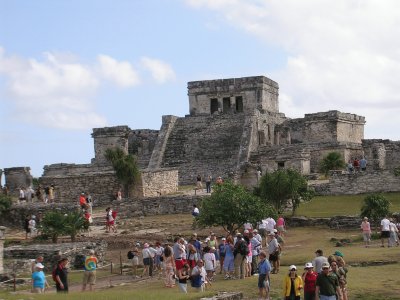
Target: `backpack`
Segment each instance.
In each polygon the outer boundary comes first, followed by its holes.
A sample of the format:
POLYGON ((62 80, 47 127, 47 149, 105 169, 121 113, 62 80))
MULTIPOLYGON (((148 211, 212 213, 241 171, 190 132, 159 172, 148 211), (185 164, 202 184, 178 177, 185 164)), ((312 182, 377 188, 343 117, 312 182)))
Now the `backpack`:
POLYGON ((57 277, 56 273, 58 266, 54 267, 54 268, 52 272, 52 277, 53 281, 57 283, 56 275, 57 277))
POLYGON ((112 213, 112 218, 115 219, 116 219, 117 213, 118 212, 113 210, 112 213))
POLYGON ((238 251, 241 255, 245 256, 247 255, 249 251, 248 246, 245 240, 242 240, 239 245, 238 250, 238 251))
POLYGON ((131 249, 129 252, 128 250, 127 257, 129 259, 133 259, 135 255, 133 251, 131 249))

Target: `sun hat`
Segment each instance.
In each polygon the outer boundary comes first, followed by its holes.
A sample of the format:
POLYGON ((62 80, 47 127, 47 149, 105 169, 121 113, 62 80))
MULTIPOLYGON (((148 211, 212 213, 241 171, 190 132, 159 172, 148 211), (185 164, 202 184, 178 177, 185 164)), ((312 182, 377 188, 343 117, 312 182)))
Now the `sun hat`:
POLYGON ((37 263, 35 266, 35 268, 38 268, 43 269, 44 267, 45 266, 41 263, 37 263))
POLYGON ((271 232, 267 235, 271 236, 275 236, 275 233, 271 232))
POLYGON ((297 267, 294 265, 290 265, 289 267, 289 271, 294 270, 292 269, 297 270, 297 267))
POLYGON ((327 268, 331 267, 329 266, 331 265, 327 262, 324 262, 322 265, 322 269, 327 268))
POLYGON ((313 268, 313 264, 311 262, 307 262, 305 265, 305 269, 312 268, 313 268))
POLYGON ((343 253, 340 252, 340 251, 336 251, 332 254, 336 256, 343 257, 344 256, 343 253))
POLYGON ((225 241, 227 239, 224 237, 220 240, 225 241))

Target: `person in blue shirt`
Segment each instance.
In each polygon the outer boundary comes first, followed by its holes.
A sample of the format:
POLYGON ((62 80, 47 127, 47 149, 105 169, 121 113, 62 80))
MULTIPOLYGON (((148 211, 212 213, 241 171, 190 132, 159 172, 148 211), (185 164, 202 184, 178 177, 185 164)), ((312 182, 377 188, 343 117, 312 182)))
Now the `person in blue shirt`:
POLYGON ((44 293, 45 289, 45 287, 50 287, 46 280, 45 275, 43 271, 44 267, 43 264, 39 263, 37 263, 34 268, 34 272, 32 273, 33 289, 32 288, 33 293, 44 293))
POLYGON ((259 254, 259 261, 258 265, 259 275, 258 281, 259 295, 259 299, 269 299, 269 294, 270 284, 269 275, 271 270, 271 266, 268 260, 267 259, 267 254, 263 251, 262 250, 259 254))

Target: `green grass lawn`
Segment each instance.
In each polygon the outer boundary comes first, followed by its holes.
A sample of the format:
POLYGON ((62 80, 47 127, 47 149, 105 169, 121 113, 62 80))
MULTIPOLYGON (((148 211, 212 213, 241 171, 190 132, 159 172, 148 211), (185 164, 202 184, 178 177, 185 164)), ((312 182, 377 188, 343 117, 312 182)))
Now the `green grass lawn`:
MULTIPOLYGON (((366 196, 365 193, 361 195, 351 195, 329 196, 320 196, 314 197, 311 201, 302 203, 300 205, 295 214, 299 216, 316 217, 330 217, 338 215, 359 215, 360 211, 363 201, 366 196)), ((400 193, 385 193, 383 194, 392 204, 390 208, 391 212, 400 212, 400 193)))

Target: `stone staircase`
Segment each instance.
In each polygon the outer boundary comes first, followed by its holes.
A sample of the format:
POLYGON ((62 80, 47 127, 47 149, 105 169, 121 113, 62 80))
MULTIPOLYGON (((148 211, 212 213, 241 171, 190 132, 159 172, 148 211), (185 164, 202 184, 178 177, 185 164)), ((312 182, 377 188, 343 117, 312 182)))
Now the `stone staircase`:
POLYGON ((178 118, 175 123, 170 133, 163 152, 162 159, 162 167, 175 167, 179 168, 179 184, 191 184, 195 183, 196 177, 199 173, 204 179, 210 173, 214 179, 219 176, 225 178, 233 176, 238 164, 245 121, 245 114, 238 114, 236 115, 198 116, 194 117, 178 118))

